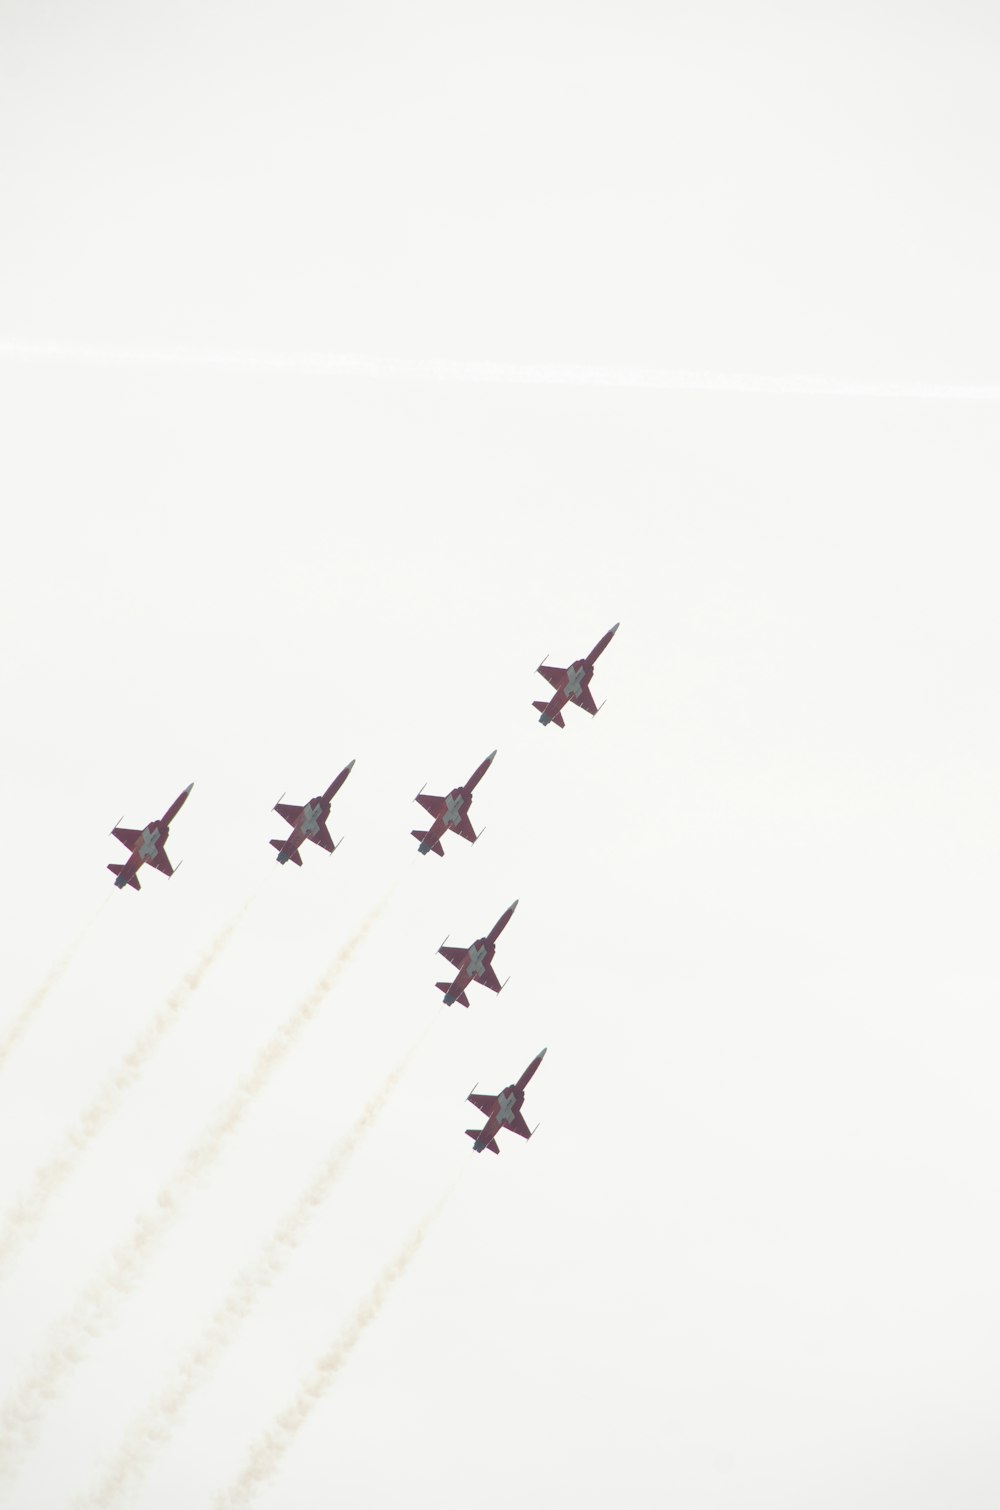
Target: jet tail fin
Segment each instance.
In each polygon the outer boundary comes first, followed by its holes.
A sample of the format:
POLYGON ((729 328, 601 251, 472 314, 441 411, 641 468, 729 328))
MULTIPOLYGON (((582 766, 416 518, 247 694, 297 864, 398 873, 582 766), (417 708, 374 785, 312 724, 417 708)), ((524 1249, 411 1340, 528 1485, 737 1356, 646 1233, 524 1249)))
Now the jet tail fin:
MULTIPOLYGON (((467 1129, 465 1133, 477 1143, 483 1130, 482 1129, 467 1129)), ((483 1147, 487 1148, 495 1154, 499 1154, 499 1149, 495 1140, 491 1138, 483 1147)), ((483 1151, 481 1147, 475 1151, 483 1151)))
POLYGON ((541 701, 533 701, 533 707, 540 712, 541 716, 540 721, 543 725, 553 721, 560 727, 565 727, 564 720, 560 711, 555 711, 551 713, 547 713, 548 703, 541 701))
POLYGON ((421 852, 425 853, 431 848, 436 854, 443 857, 444 853, 443 848, 440 841, 436 841, 432 844, 425 847, 424 842, 427 839, 428 831, 424 831, 412 830, 411 835, 420 841, 421 847, 421 852))
MULTIPOLYGON (((122 886, 124 883, 117 878, 121 876, 125 869, 124 865, 109 864, 107 868, 116 876, 116 886, 122 886)), ((141 889, 137 876, 133 875, 128 878, 127 884, 137 890, 141 889)))
POLYGON ((283 863, 290 858, 297 866, 302 866, 302 859, 297 849, 283 856, 282 852, 285 847, 285 841, 280 839, 273 839, 269 841, 270 845, 278 851, 278 863, 283 863))
MULTIPOLYGON (((458 1001, 463 1007, 469 1008, 469 1002, 464 990, 460 990, 454 994, 452 1000, 458 1001)), ((442 992, 447 999, 451 991, 451 984, 443 982, 438 982, 435 987, 442 992)))

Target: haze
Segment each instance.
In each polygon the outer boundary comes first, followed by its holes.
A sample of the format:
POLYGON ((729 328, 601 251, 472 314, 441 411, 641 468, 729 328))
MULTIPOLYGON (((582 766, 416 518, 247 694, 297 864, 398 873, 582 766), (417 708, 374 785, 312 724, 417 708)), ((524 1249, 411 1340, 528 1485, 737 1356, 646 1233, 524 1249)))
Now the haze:
POLYGON ((677 1506, 687 1510, 994 1510, 1000 1220, 997 1197, 998 625, 998 20, 986 6, 257 4, 39 6, 7 0, 0 9, 0 363, 5 549, 0 557, 4 745, 2 1037, 82 930, 83 938, 0 1066, 0 1229, 46 1159, 72 1147, 72 1168, 0 1279, 0 1420, 23 1424, 24 1388, 65 1316, 83 1328, 0 1488, 4 1510, 90 1506, 126 1438, 264 1245, 269 1282, 236 1295, 247 1312, 121 1502, 140 1510, 215 1507, 324 1358, 329 1386, 254 1499, 260 1509, 677 1506), (249 908, 82 1149, 64 1137, 234 914, 249 908), (497 748, 471 813, 483 840, 419 857, 417 789, 447 792, 497 748), (504 992, 441 1008, 439 942, 475 940, 517 899, 495 957, 504 992), (566 665, 621 620, 592 683, 602 713, 540 728, 538 662, 566 665), (113 890, 114 823, 140 828, 194 781, 168 842, 173 879, 143 869, 140 894, 113 890), (524 1108, 537 1137, 476 1156, 467 1092, 502 1090, 546 1046, 524 1108), (305 803, 357 759, 331 811, 334 856, 307 845, 302 869, 275 865, 276 800, 305 803), (105 1283, 101 1325, 82 1320, 79 1296, 132 1253, 138 1212, 160 1226, 135 1284, 105 1283), (645 371, 761 379, 769 393, 646 388, 645 371), (187 1183, 176 1172, 248 1083, 258 1086, 187 1183), (260 1055, 281 1031, 285 1047, 262 1079, 260 1055))

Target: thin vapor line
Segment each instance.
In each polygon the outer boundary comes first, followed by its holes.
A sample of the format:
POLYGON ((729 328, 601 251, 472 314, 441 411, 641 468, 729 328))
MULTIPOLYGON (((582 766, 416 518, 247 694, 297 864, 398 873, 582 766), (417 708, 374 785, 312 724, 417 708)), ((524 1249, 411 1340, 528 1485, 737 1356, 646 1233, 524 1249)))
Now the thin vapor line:
POLYGON ((261 1247, 255 1259, 240 1271, 225 1297, 195 1341, 185 1353, 155 1400, 127 1432, 117 1455, 96 1491, 77 1502, 78 1510, 110 1510, 127 1496, 134 1496, 158 1451, 164 1447, 179 1424, 190 1398, 208 1379, 263 1295, 289 1263, 312 1220, 316 1216, 366 1135, 372 1131, 407 1069, 429 1035, 433 1021, 422 1030, 371 1097, 348 1132, 334 1143, 319 1169, 261 1247))
POLYGON ((0 1069, 4 1065, 24 1033, 28 1025, 68 970, 80 948, 107 904, 109 897, 105 896, 89 920, 59 954, 43 980, 6 1030, 0 1042, 0 1069))
POLYGON ((347 1363, 367 1329, 377 1320, 397 1282, 403 1277, 457 1185, 457 1179, 428 1211, 378 1277, 335 1340, 303 1379, 291 1404, 276 1417, 269 1428, 254 1443, 237 1478, 216 1498, 216 1510, 237 1510, 248 1505, 277 1472, 299 1433, 347 1363))
POLYGON ((57 1150, 38 1167, 28 1188, 18 1198, 0 1222, 0 1278, 4 1277, 18 1251, 36 1232, 48 1206, 61 1187, 65 1185, 95 1139, 122 1104, 144 1068, 193 997, 214 963, 218 960, 250 906, 251 898, 224 924, 194 966, 183 975, 165 1003, 142 1028, 131 1046, 76 1121, 67 1129, 57 1150))
POLYGON ((0 360, 28 363, 162 369, 202 369, 254 373, 283 373, 322 377, 353 377, 372 380, 483 385, 618 389, 694 393, 922 401, 995 402, 1000 400, 1000 383, 972 384, 846 378, 821 374, 766 374, 597 365, 383 357, 367 354, 161 348, 134 348, 54 342, 24 342, 0 340, 0 360))
POLYGON ((152 1208, 137 1214, 129 1239, 117 1246, 102 1273, 79 1294, 74 1307, 53 1326, 47 1347, 0 1410, 0 1478, 11 1477, 32 1444, 46 1410, 52 1406, 69 1375, 83 1359, 90 1344, 110 1326, 126 1296, 135 1289, 171 1229, 179 1219, 192 1192, 215 1163, 269 1083, 276 1070, 315 1016, 387 905, 384 897, 370 912, 300 1004, 278 1026, 214 1118, 185 1153, 178 1166, 157 1192, 152 1208))

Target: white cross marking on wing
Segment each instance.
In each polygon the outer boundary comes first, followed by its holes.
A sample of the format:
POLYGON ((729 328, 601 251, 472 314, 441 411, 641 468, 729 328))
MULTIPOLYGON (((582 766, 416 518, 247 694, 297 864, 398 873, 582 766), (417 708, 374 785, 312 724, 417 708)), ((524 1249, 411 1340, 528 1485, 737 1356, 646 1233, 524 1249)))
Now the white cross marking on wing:
POLYGON ((159 827, 147 826, 142 833, 139 848, 139 856, 144 860, 150 860, 155 857, 158 852, 157 845, 160 835, 159 827))
POLYGON ((579 697, 584 670, 582 666, 570 667, 565 686, 566 695, 574 701, 579 697))

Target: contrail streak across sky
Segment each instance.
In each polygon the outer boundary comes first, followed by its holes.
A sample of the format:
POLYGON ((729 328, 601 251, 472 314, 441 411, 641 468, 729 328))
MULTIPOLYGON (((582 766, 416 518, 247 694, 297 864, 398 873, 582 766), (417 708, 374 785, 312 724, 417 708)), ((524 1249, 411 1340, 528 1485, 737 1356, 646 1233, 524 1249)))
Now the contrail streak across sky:
POLYGON ((159 369, 207 369, 315 376, 485 385, 596 388, 691 393, 818 397, 907 401, 1000 402, 1000 383, 972 384, 854 378, 817 374, 764 374, 588 364, 532 363, 392 357, 365 354, 164 348, 131 348, 57 342, 0 341, 0 361, 159 369))
POLYGON ((365 1135, 373 1129, 397 1085, 433 1027, 433 1021, 422 1030, 366 1104, 350 1130, 333 1145, 319 1170, 278 1224, 253 1261, 242 1270, 193 1346, 188 1349, 158 1397, 127 1433, 120 1450, 98 1489, 90 1497, 78 1501, 78 1510, 108 1510, 136 1491, 157 1450, 170 1439, 192 1394, 204 1383, 261 1297, 290 1261, 304 1232, 321 1207, 365 1135))
POLYGON ((252 1448, 240 1474, 230 1486, 217 1497, 215 1510, 236 1510, 249 1504, 278 1469, 301 1429, 347 1362, 364 1334, 381 1313, 393 1289, 409 1267, 457 1184, 457 1182, 431 1207, 378 1277, 372 1288, 359 1304, 340 1334, 303 1380, 291 1405, 282 1412, 252 1448))
POLYGON ((0 1042, 0 1068, 2 1068, 32 1019, 55 987, 66 973, 73 961, 78 950, 107 903, 109 897, 105 897, 99 905, 90 919, 58 956, 44 979, 12 1022, 0 1042))
POLYGON ((104 1271, 77 1298, 75 1306, 53 1327, 50 1340, 42 1355, 0 1410, 0 1476, 13 1476, 24 1453, 30 1448, 46 1409, 53 1404, 63 1383, 84 1356, 90 1344, 110 1326, 123 1300, 139 1284, 151 1259, 184 1210, 188 1196, 217 1159, 291 1048, 295 1045, 377 921, 385 905, 384 899, 370 912, 300 1004, 278 1026, 211 1123, 193 1143, 170 1178, 159 1189, 152 1210, 138 1214, 130 1237, 116 1248, 104 1271))
POLYGON ((249 900, 226 922, 191 970, 186 972, 168 998, 149 1021, 93 1099, 66 1132, 57 1151, 38 1167, 27 1190, 17 1199, 0 1224, 0 1273, 1 1277, 25 1241, 34 1234, 54 1194, 66 1183, 92 1142, 120 1106, 154 1052, 182 1014, 215 961, 219 958, 249 907, 249 900))

